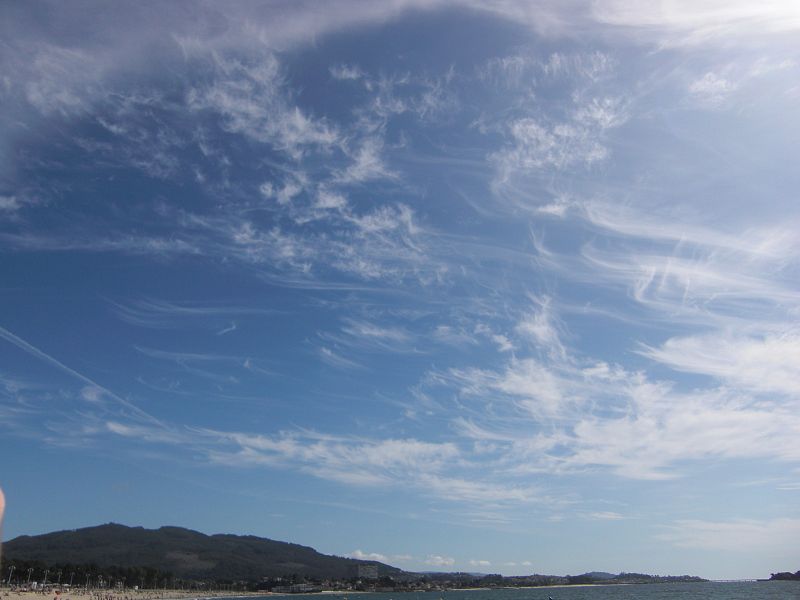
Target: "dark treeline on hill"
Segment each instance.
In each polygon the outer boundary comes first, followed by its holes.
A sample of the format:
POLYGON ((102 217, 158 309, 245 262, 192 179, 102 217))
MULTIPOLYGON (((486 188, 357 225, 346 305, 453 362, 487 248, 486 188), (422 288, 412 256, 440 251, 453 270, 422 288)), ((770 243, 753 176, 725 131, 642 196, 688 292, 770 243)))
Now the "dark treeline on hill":
POLYGON ((787 572, 783 572, 775 573, 771 574, 770 580, 793 580, 800 581, 800 569, 795 573, 787 572))
POLYGON ((364 561, 321 554, 309 547, 252 536, 211 535, 176 527, 162 527, 156 530, 112 524, 51 533, 35 536, 20 536, 4 544, 4 561, 36 561, 54 567, 59 564, 94 565, 96 573, 112 567, 150 569, 184 579, 221 581, 228 580, 259 580, 266 578, 299 576, 316 579, 345 579, 357 577, 359 564, 376 564, 381 575, 401 574, 402 570, 372 561, 364 561))
POLYGON ((95 587, 192 588, 232 585, 235 589, 264 590, 293 585, 344 590, 363 589, 427 590, 434 589, 515 587, 601 583, 654 583, 704 580, 689 576, 667 577, 630 573, 617 574, 593 572, 575 576, 537 575, 507 577, 497 574, 453 573, 410 573, 382 563, 321 554, 309 547, 252 536, 208 535, 177 527, 162 527, 156 530, 108 524, 99 526, 34 536, 21 536, 6 543, 4 550, 2 573, 14 573, 12 582, 22 585, 33 581, 95 587), (377 578, 359 582, 361 565, 375 565, 377 578))

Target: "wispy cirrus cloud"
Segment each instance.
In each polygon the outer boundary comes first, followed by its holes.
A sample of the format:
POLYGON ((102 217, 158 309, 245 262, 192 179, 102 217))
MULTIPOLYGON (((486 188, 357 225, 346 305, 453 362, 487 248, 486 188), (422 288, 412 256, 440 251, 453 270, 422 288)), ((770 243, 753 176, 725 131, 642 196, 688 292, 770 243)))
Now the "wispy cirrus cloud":
POLYGON ((478 343, 474 334, 467 332, 462 328, 450 325, 437 325, 431 333, 432 337, 439 342, 457 347, 462 347, 468 345, 474 345, 478 343))
MULTIPOLYGON (((154 19, 129 5, 101 11, 82 39, 55 5, 0 61, 14 86, 0 89, 12 109, 3 119, 24 143, 0 203, 1 241, 9 256, 31 252, 65 253, 115 253, 112 261, 157 264, 159 273, 201 270, 197 289, 237 289, 252 298, 297 309, 265 331, 248 326, 272 313, 243 302, 194 303, 150 298, 117 300, 111 309, 136 339, 135 381, 147 388, 149 407, 165 398, 195 401, 190 412, 161 427, 117 403, 111 391, 5 332, 5 340, 74 380, 63 389, 31 390, 16 375, 1 379, 2 415, 19 423, 52 412, 45 443, 101 442, 201 464, 303 476, 334 488, 410 494, 481 527, 508 527, 521 514, 529 522, 559 503, 597 497, 694 474, 701 465, 757 464, 782 470, 799 464, 797 405, 798 237, 792 216, 770 208, 773 189, 793 199, 792 173, 769 151, 737 151, 740 139, 716 137, 715 130, 744 131, 761 145, 784 134, 768 119, 748 120, 766 100, 791 98, 793 51, 772 47, 746 60, 718 51, 743 32, 746 44, 762 36, 749 19, 758 16, 770 31, 795 32, 791 8, 765 7, 546 2, 362 3, 344 1, 318 7, 230 4, 213 9, 176 2, 154 19), (427 11, 460 10, 483 27, 503 22, 495 47, 476 40, 477 65, 454 54, 421 65, 410 53, 398 58, 339 56, 304 63, 307 40, 324 47, 326 34, 345 30, 356 39, 367 25, 427 11), (358 417, 326 420, 319 433, 294 425, 321 426, 306 400, 325 395, 325 410, 339 410, 329 397, 355 399, 358 417), (231 392, 261 374, 280 379, 274 402, 262 399, 263 382, 237 399, 231 392), (214 429, 182 425, 217 418, 194 407, 214 401, 227 415, 214 429), (262 348, 288 361, 278 374, 259 367, 262 348), (195 327, 208 331, 208 351, 180 335, 195 327), (741 186, 735 176, 743 162, 762 174, 741 186), (252 396, 252 417, 228 406, 252 396), (158 343, 167 328, 174 340, 158 343), (310 365, 290 364, 300 354, 310 365)), ((577 519, 614 521, 632 517, 596 501, 574 509, 577 519)), ((725 525, 696 521, 670 542, 696 544, 725 525)), ((136 398, 120 376, 118 400, 136 398)), ((449 567, 454 559, 436 553, 430 563, 449 567)), ((759 520, 754 530, 774 531, 778 526, 759 520)), ((96 354, 81 364, 105 364, 96 354)), ((125 291, 97 297, 127 298, 125 291)))
POLYGON ((660 42, 666 46, 686 46, 710 44, 732 44, 736 40, 750 41, 776 34, 790 34, 800 28, 800 13, 794 3, 778 0, 757 6, 742 1, 730 2, 714 1, 700 5, 684 0, 669 3, 643 2, 633 5, 617 0, 596 3, 593 7, 594 18, 601 22, 628 28, 633 36, 643 36, 646 31, 650 35, 656 34, 660 42))
POLYGON ((490 59, 478 69, 478 78, 509 89, 533 91, 541 84, 564 78, 573 78, 580 80, 596 81, 601 78, 612 74, 617 62, 613 57, 606 53, 598 51, 587 53, 575 53, 553 52, 546 58, 542 58, 539 52, 528 51, 490 59))
POLYGON ((300 159, 308 148, 329 151, 340 142, 340 136, 336 129, 322 120, 307 115, 297 105, 293 106, 286 100, 279 62, 272 55, 263 55, 254 60, 215 54, 213 58, 213 66, 217 74, 208 86, 199 86, 189 91, 188 106, 194 110, 208 110, 219 114, 223 120, 223 127, 230 132, 240 133, 285 152, 293 158, 300 159))
MULTIPOLYGON (((558 404, 566 421, 553 421, 548 397, 542 397, 540 380, 523 380, 529 385, 501 391, 525 395, 520 402, 525 410, 513 419, 498 407, 496 394, 491 403, 492 411, 478 410, 481 427, 462 422, 462 434, 475 439, 493 440, 508 469, 532 472, 568 472, 587 469, 609 470, 622 477, 638 479, 660 479, 677 477, 694 462, 709 459, 769 458, 790 463, 798 460, 800 449, 794 441, 800 426, 789 405, 781 408, 763 406, 757 398, 749 398, 721 389, 692 393, 679 393, 663 382, 650 382, 640 374, 611 374, 587 371, 585 384, 576 383, 576 378, 555 380, 565 388, 564 395, 570 400, 565 404, 558 404), (520 423, 520 414, 526 419, 520 423)), ((477 390, 476 398, 486 401, 492 394, 477 390)))
POLYGON ((444 476, 428 473, 421 474, 420 483, 424 489, 429 489, 433 495, 445 499, 449 495, 460 502, 482 506, 524 505, 534 503, 540 503, 549 501, 540 489, 532 485, 522 484, 500 484, 483 479, 479 481, 471 477, 460 477, 444 476))
POLYGON ((38 43, 28 45, 26 49, 32 52, 32 59, 27 64, 12 60, 17 57, 12 53, 5 66, 21 77, 24 83, 21 89, 25 98, 32 106, 45 115, 57 114, 63 116, 84 113, 90 109, 93 98, 103 94, 98 84, 107 67, 99 56, 79 48, 66 48, 39 40, 38 43))
POLYGON ((240 363, 244 361, 243 357, 214 353, 169 351, 138 346, 136 346, 136 350, 145 355, 150 357, 169 361, 182 362, 193 362, 191 361, 204 362, 229 361, 240 363))
POLYGON ((110 301, 116 314, 124 321, 134 325, 156 329, 186 326, 194 321, 219 318, 228 318, 232 316, 264 316, 277 314, 274 309, 231 305, 212 305, 195 302, 175 302, 151 298, 145 298, 124 302, 110 301))
POLYGON ((11 214, 15 212, 20 209, 21 203, 17 200, 15 196, 0 196, 0 214, 11 214))
POLYGON ((735 552, 750 552, 755 549, 780 555, 790 555, 797 552, 800 547, 798 541, 800 534, 800 519, 788 518, 776 518, 765 520, 742 519, 722 521, 690 520, 680 520, 667 527, 667 532, 659 534, 658 538, 681 548, 696 548, 728 553, 735 552))
MULTIPOLYGON (((215 383, 218 391, 222 392, 222 386, 234 386, 239 384, 242 377, 256 374, 271 375, 271 371, 260 366, 259 361, 247 356, 224 354, 213 352, 195 352, 175 351, 144 347, 136 345, 134 349, 139 353, 151 359, 171 365, 175 370, 197 378, 215 383)), ((205 385, 199 388, 204 389, 205 385)))
MULTIPOLYGON (((455 424, 462 435, 481 443, 491 443, 504 468, 532 472, 571 472, 584 469, 608 470, 626 478, 653 479, 677 477, 693 463, 713 457, 730 460, 768 457, 791 464, 797 461, 798 445, 792 441, 800 425, 793 415, 796 390, 793 365, 796 344, 792 333, 785 333, 787 313, 781 310, 762 322, 756 308, 766 297, 784 309, 795 295, 771 281, 770 272, 779 279, 791 258, 792 243, 763 245, 746 237, 734 238, 704 230, 695 236, 685 235, 681 242, 686 251, 701 257, 700 248, 706 249, 720 273, 686 289, 670 291, 670 280, 649 275, 645 288, 640 281, 641 271, 634 268, 617 282, 630 285, 632 299, 644 305, 653 319, 668 311, 672 320, 691 295, 712 297, 724 293, 737 294, 738 311, 732 311, 726 300, 689 308, 688 323, 703 323, 710 333, 670 338, 661 346, 644 346, 640 353, 671 368, 706 375, 714 379, 703 389, 682 392, 671 379, 654 379, 643 373, 575 354, 552 326, 549 302, 540 303, 537 313, 520 315, 514 342, 518 349, 525 336, 537 343, 527 351, 548 350, 534 358, 518 351, 497 369, 462 368, 430 373, 428 383, 457 389, 462 410, 455 424), (746 326, 741 308, 750 297, 759 302, 746 326), (750 331, 734 336, 727 327, 736 325, 750 331)), ((615 285, 619 274, 612 262, 585 252, 595 282, 608 275, 615 285)), ((634 232, 633 225, 612 228, 615 234, 640 235, 650 229, 645 218, 634 232)), ((671 270, 680 262, 672 253, 662 259, 671 270)), ((629 253, 606 254, 630 259, 629 253)), ((578 261, 571 274, 580 277, 578 261)), ((660 234, 669 240, 671 235, 668 228, 660 234)))
POLYGON ((564 357, 566 353, 559 330, 559 325, 554 316, 551 304, 552 300, 548 297, 542 298, 533 298, 535 309, 520 320, 516 328, 521 337, 527 338, 546 352, 564 357))
POLYGON ((342 328, 342 332, 350 337, 358 344, 366 344, 370 346, 378 346, 384 349, 389 350, 395 349, 399 347, 404 347, 412 340, 412 336, 410 332, 400 327, 389 327, 368 322, 362 320, 346 319, 342 328))
POLYGON ((474 567, 490 567, 492 563, 488 560, 482 559, 470 559, 469 564, 474 567))
POLYGON ((555 415, 563 412, 564 404, 575 400, 569 399, 563 388, 564 380, 551 369, 532 358, 513 359, 504 370, 500 372, 477 369, 452 369, 445 378, 457 384, 462 394, 477 400, 492 396, 495 401, 505 399, 514 410, 527 414, 546 414, 555 415))
POLYGON ((147 423, 151 426, 156 426, 165 430, 165 426, 160 420, 144 411, 129 401, 81 373, 68 366, 56 358, 4 328, 0 326, 0 338, 47 364, 80 381, 91 390, 89 399, 96 404, 100 399, 112 401, 118 405, 131 417, 147 423))
POLYGON ((688 91, 693 98, 701 104, 712 108, 716 108, 723 104, 730 94, 736 90, 736 85, 728 80, 708 71, 703 77, 692 82, 689 86, 688 91))
POLYGON ((432 443, 411 439, 362 440, 343 437, 322 435, 311 432, 299 433, 287 432, 278 436, 270 436, 208 431, 206 435, 215 436, 220 441, 230 444, 230 450, 210 448, 209 459, 217 463, 223 463, 232 466, 256 466, 260 465, 296 468, 317 477, 355 485, 396 485, 410 474, 437 473, 459 456, 459 450, 455 445, 447 443, 432 443))
POLYGON ((602 511, 598 512, 592 512, 587 514, 586 517, 590 519, 596 520, 607 521, 616 521, 625 519, 625 516, 620 513, 612 511, 602 511))
POLYGON ((534 117, 522 117, 511 122, 508 127, 509 144, 489 158, 497 165, 499 183, 505 182, 516 173, 533 173, 550 168, 561 170, 576 166, 589 166, 607 158, 609 150, 603 143, 603 134, 607 130, 618 126, 627 119, 617 99, 603 98, 589 101, 578 106, 568 121, 549 123, 534 117))
POLYGON ((425 560, 425 564, 437 567, 449 567, 455 564, 455 559, 451 557, 433 554, 429 554, 425 560))
MULTIPOLYGON (((78 28, 67 33, 74 39, 82 38, 85 49, 74 43, 58 46, 44 36, 48 19, 64 22, 63 15, 56 9, 43 22, 41 31, 30 32, 4 63, 16 69, 15 75, 29 101, 46 112, 71 112, 84 109, 92 96, 103 92, 100 80, 121 68, 129 68, 137 62, 127 50, 133 45, 134 36, 147 30, 149 40, 171 34, 179 57, 190 58, 197 50, 223 53, 234 48, 282 50, 315 40, 324 35, 352 26, 386 22, 412 11, 432 11, 454 3, 412 0, 376 6, 345 0, 328 4, 324 10, 309 11, 302 7, 279 9, 235 3, 215 8, 215 14, 228 25, 221 31, 208 31, 204 26, 208 11, 177 2, 157 20, 133 7, 122 9, 128 27, 122 32, 117 25, 117 15, 97 11, 98 28, 88 33, 78 28), (106 53, 91 52, 98 45, 112 49, 106 53), (30 56, 33 49, 34 60, 21 61, 20 56, 30 56)), ((664 3, 642 2, 633 7, 615 0, 571 3, 537 2, 532 4, 465 0, 454 5, 493 15, 498 18, 526 25, 538 33, 558 37, 607 30, 652 44, 653 36, 665 46, 704 44, 729 44, 731 39, 748 39, 796 31, 797 12, 791 4, 777 0, 766 5, 753 6, 745 2, 713 3, 709 6, 698 6, 690 2, 664 3)), ((352 65, 338 64, 331 73, 351 77, 356 71, 352 65)), ((156 44, 145 44, 146 51, 156 44)))
POLYGON ((358 549, 347 555, 351 558, 359 560, 377 561, 382 562, 386 562, 390 559, 386 555, 378 553, 373 552, 369 553, 358 549))
POLYGON ((0 232, 0 238, 8 248, 32 251, 116 252, 132 255, 168 258, 178 256, 202 255, 202 248, 187 240, 155 236, 122 235, 111 239, 92 235, 88 232, 82 232, 53 234, 49 233, 24 232, 20 233, 0 232))
POLYGON ((797 239, 785 225, 749 227, 737 233, 664 216, 661 221, 656 216, 596 203, 581 206, 577 204, 561 217, 579 223, 583 221, 603 237, 583 246, 578 257, 565 254, 557 257, 544 248, 539 253, 540 264, 570 279, 624 290, 633 301, 633 310, 643 311, 655 325, 668 322, 675 326, 699 325, 706 336, 715 329, 721 338, 729 337, 731 330, 738 329, 743 337, 766 338, 787 327, 791 330, 791 316, 797 309, 797 291, 793 276, 797 266, 797 239))
POLYGON ((319 355, 322 361, 334 367, 348 369, 362 369, 365 367, 357 362, 343 356, 327 346, 319 346, 319 355))
POLYGON ((701 327, 701 332, 671 336, 659 344, 643 344, 640 352, 646 357, 680 371, 705 375, 732 389, 748 395, 784 394, 789 399, 798 389, 793 367, 798 350, 793 316, 800 302, 793 275, 797 268, 797 238, 782 226, 747 230, 736 236, 710 228, 672 222, 658 228, 650 218, 618 212, 614 214, 590 206, 587 214, 591 223, 629 240, 657 239, 661 246, 650 244, 646 254, 630 254, 629 249, 605 250, 586 248, 584 254, 595 276, 605 276, 629 289, 631 297, 652 314, 701 327))
POLYGON ((172 231, 164 237, 115 230, 107 239, 68 223, 53 231, 3 231, 2 238, 7 246, 28 251, 110 251, 168 258, 186 255, 232 258, 251 264, 268 265, 308 276, 314 266, 332 268, 365 279, 428 277, 420 267, 424 257, 412 240, 420 231, 411 228, 413 209, 400 203, 361 211, 351 206, 344 188, 379 179, 396 181, 398 176, 383 157, 384 141, 381 129, 360 121, 335 123, 300 106, 276 56, 245 34, 239 47, 177 36, 183 55, 183 68, 199 74, 197 78, 179 78, 176 84, 182 93, 167 100, 154 82, 137 72, 123 84, 120 77, 92 96, 85 109, 72 115, 77 122, 90 120, 100 125, 105 135, 73 135, 81 152, 114 167, 133 167, 160 179, 189 173, 208 188, 231 191, 230 158, 218 150, 220 132, 237 135, 264 145, 264 151, 277 153, 273 167, 278 175, 260 183, 260 194, 278 206, 265 206, 258 220, 252 215, 253 201, 236 202, 217 213, 195 209, 191 214, 164 203, 156 209, 161 219, 172 219, 172 231), (194 120, 204 120, 203 128, 194 128, 176 116, 187 108, 195 113, 194 120), (341 234, 332 238, 319 232, 321 222, 339 229, 341 234), (331 166, 322 170, 314 161, 324 156, 331 166), (202 158, 186 159, 197 149, 202 158))
POLYGON ((429 442, 416 439, 370 439, 322 434, 310 431, 289 431, 276 435, 265 435, 202 429, 174 430, 168 433, 118 421, 106 422, 100 431, 144 443, 177 445, 203 455, 212 464, 246 468, 294 469, 314 477, 353 486, 404 488, 412 487, 419 493, 445 502, 478 506, 498 506, 550 502, 541 491, 530 486, 510 485, 501 479, 476 481, 466 476, 458 477, 451 475, 456 471, 466 473, 482 467, 476 463, 472 464, 467 455, 453 443, 429 442))
POLYGON ((694 373, 710 376, 733 389, 745 390, 758 394, 782 394, 791 399, 800 397, 800 376, 796 367, 800 358, 800 338, 796 331, 788 330, 752 336, 722 332, 703 335, 670 338, 659 347, 646 347, 641 351, 645 356, 679 371, 694 373))
POLYGON ((331 75, 334 79, 341 80, 358 80, 365 76, 364 72, 356 65, 342 64, 338 64, 336 65, 332 65, 329 69, 331 75))
POLYGON ((396 173, 390 170, 381 157, 383 143, 380 138, 370 137, 363 140, 355 151, 351 152, 352 162, 344 169, 334 175, 333 183, 346 185, 360 183, 376 179, 391 179, 397 177, 396 173))
POLYGON ((674 244, 683 243, 710 249, 719 249, 732 252, 747 258, 747 262, 758 260, 771 260, 782 266, 787 259, 792 259, 798 246, 798 242, 791 226, 748 227, 741 231, 731 232, 720 228, 696 223, 690 220, 681 220, 679 216, 672 214, 648 214, 632 206, 614 205, 607 202, 591 201, 576 204, 576 208, 582 212, 588 222, 604 231, 630 238, 636 238, 660 241, 674 244))
POLYGON ((483 116, 475 122, 481 132, 500 132, 505 140, 504 145, 487 157, 495 169, 492 191, 503 201, 530 204, 530 195, 518 190, 518 181, 535 181, 546 173, 584 171, 606 160, 611 155, 607 140, 611 132, 628 121, 632 115, 631 100, 609 86, 615 75, 616 62, 611 56, 597 53, 568 55, 555 53, 544 61, 533 53, 514 55, 489 61, 477 74, 481 79, 497 82, 510 90, 519 100, 512 113, 500 122, 492 116, 483 116), (569 104, 550 105, 548 99, 530 103, 527 99, 541 95, 548 96, 557 86, 568 86, 572 91, 569 104))

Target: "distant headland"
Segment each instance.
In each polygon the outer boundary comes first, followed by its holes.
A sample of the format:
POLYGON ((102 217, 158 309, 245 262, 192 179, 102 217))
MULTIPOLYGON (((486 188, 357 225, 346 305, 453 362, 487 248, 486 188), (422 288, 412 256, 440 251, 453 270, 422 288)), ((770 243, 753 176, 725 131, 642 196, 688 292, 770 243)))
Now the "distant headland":
POLYGON ((800 571, 799 569, 796 573, 787 572, 783 572, 775 573, 771 574, 770 580, 793 580, 800 581, 800 571))

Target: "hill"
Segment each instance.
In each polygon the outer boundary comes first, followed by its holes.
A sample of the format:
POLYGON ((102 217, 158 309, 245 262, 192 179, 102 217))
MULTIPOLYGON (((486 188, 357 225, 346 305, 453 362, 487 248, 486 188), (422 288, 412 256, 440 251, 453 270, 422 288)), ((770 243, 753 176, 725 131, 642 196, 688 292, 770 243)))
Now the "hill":
POLYGON ((156 530, 112 524, 57 532, 34 536, 21 536, 4 543, 4 561, 40 561, 47 565, 70 563, 75 564, 92 564, 102 567, 148 568, 170 573, 180 578, 193 579, 257 581, 265 577, 279 577, 293 574, 316 579, 344 579, 356 577, 359 564, 372 564, 377 566, 380 575, 396 576, 402 574, 402 570, 374 561, 364 561, 322 554, 310 547, 253 536, 242 536, 225 534, 209 535, 178 527, 162 527, 156 530))
POLYGON ((614 574, 595 571, 576 576, 534 575, 505 577, 498 574, 450 573, 410 573, 376 561, 366 561, 322 554, 310 547, 253 536, 242 536, 226 534, 209 535, 183 528, 165 526, 155 530, 107 523, 100 526, 56 532, 35 536, 20 536, 5 543, 3 559, 5 565, 14 565, 20 580, 31 566, 35 578, 44 577, 45 568, 57 573, 77 575, 75 582, 97 581, 100 576, 104 578, 160 586, 175 579, 211 582, 249 582, 249 589, 306 580, 336 580, 343 582, 357 577, 359 565, 376 565, 382 586, 393 585, 406 590, 449 589, 469 587, 517 587, 598 583, 653 583, 703 581, 696 576, 656 576, 633 573, 614 574))
POLYGON ((770 579, 771 580, 791 580, 800 581, 800 569, 796 573, 786 572, 772 573, 770 579))

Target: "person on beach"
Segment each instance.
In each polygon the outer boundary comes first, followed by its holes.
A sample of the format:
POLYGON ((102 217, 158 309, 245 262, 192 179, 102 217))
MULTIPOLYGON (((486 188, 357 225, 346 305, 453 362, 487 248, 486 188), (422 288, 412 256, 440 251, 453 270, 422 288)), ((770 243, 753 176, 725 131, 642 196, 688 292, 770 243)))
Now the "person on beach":
POLYGON ((2 561, 2 529, 3 519, 5 504, 5 500, 2 488, 0 488, 0 564, 2 561))
POLYGON ((5 505, 5 500, 1 487, 0 490, 0 556, 1 558, 2 546, 2 527, 3 517, 5 505))

